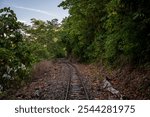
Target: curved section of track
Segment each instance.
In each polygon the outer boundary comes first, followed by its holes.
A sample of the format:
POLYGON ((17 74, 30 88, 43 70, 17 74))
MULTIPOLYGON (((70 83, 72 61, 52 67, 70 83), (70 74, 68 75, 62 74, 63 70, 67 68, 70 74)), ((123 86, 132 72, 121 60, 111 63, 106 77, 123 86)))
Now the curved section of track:
POLYGON ((67 63, 65 64, 69 67, 70 71, 70 75, 68 80, 66 93, 65 98, 65 100, 89 100, 89 96, 85 86, 82 80, 82 78, 78 71, 76 67, 70 63, 65 62, 67 63))

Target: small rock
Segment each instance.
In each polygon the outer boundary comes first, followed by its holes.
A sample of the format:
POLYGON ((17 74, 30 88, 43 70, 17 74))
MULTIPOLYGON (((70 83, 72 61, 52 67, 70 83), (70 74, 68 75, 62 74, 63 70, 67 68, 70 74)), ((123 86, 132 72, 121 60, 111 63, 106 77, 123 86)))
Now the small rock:
POLYGON ((40 96, 40 92, 39 89, 36 89, 34 93, 35 98, 36 97, 39 97, 40 96))

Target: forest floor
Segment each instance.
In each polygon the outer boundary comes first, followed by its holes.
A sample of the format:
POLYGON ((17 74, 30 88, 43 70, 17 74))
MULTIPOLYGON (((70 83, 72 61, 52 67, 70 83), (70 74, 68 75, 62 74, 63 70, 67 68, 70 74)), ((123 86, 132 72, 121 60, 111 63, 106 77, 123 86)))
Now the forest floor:
MULTIPOLYGON (((85 86, 87 90, 89 96, 91 100, 99 100, 130 99, 150 99, 150 74, 149 70, 131 68, 130 66, 127 66, 122 69, 117 69, 113 70, 107 69, 100 65, 90 64, 88 64, 70 63, 75 66, 79 73, 82 77, 83 83, 85 86)), ((70 69, 67 65, 68 61, 59 59, 61 60, 47 61, 42 61, 35 65, 34 66, 32 72, 32 81, 25 86, 18 90, 10 99, 29 99, 54 100, 64 100, 66 94, 67 84, 69 77, 74 74, 70 74, 70 69)))

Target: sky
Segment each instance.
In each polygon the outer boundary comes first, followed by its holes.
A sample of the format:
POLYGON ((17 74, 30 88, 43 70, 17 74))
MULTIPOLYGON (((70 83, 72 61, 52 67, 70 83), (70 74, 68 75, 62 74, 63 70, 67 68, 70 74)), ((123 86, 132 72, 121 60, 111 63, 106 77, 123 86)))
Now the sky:
POLYGON ((0 0, 0 8, 9 7, 16 13, 18 20, 27 24, 30 24, 31 20, 30 19, 34 18, 46 21, 47 20, 51 20, 57 18, 61 23, 62 19, 68 16, 68 11, 66 10, 61 9, 63 8, 56 7, 64 0, 0 0))

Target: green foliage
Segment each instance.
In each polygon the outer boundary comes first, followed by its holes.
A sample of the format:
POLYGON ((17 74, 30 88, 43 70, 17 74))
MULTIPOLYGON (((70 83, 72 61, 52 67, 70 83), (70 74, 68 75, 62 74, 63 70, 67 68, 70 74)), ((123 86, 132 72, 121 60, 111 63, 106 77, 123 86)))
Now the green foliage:
POLYGON ((21 24, 18 22, 17 21, 16 14, 9 8, 3 8, 5 9, 0 9, 0 84, 3 88, 4 90, 18 86, 22 80, 26 80, 27 77, 29 73, 29 66, 31 65, 32 59, 30 55, 30 48, 28 48, 28 47, 25 40, 23 40, 23 37, 21 31, 21 27, 20 29, 21 24), (11 83, 14 82, 16 83, 11 83))
POLYGON ((147 9, 143 3, 143 1, 135 1, 137 2, 126 1, 116 0, 116 2, 114 1, 110 1, 107 6, 108 18, 106 21, 105 26, 107 30, 106 47, 106 56, 109 58, 113 57, 114 58, 119 58, 121 54, 122 55, 126 56, 128 61, 126 62, 136 64, 141 64, 144 62, 149 62, 148 58, 147 60, 146 61, 145 56, 147 59, 149 56, 149 45, 146 45, 150 42, 149 40, 148 33, 149 33, 148 29, 150 21, 146 25, 142 22, 148 19, 147 18, 149 19, 150 15, 149 13, 146 18, 144 13, 147 9), (145 53, 142 55, 140 54, 147 50, 147 53, 145 53), (140 10, 143 9, 142 11, 140 10))
POLYGON ((105 47, 99 46, 103 44, 103 40, 104 39, 100 38, 104 36, 101 33, 105 32, 102 26, 102 22, 101 20, 102 18, 105 19, 104 14, 106 14, 104 10, 103 9, 105 5, 106 4, 102 4, 108 1, 102 1, 102 3, 100 5, 98 0, 95 0, 94 2, 91 0, 76 1, 74 0, 68 1, 70 0, 65 0, 67 1, 64 1, 59 5, 65 8, 69 8, 69 11, 70 15, 66 21, 65 22, 64 21, 62 26, 64 31, 66 34, 65 38, 63 40, 64 43, 66 43, 67 46, 66 46, 68 54, 73 54, 71 55, 77 57, 82 61, 90 61, 96 59, 103 50, 104 48, 105 47), (64 41, 65 40, 66 38, 66 41, 64 41))
POLYGON ((13 87, 12 85, 18 86, 18 84, 26 79, 29 73, 29 68, 33 62, 39 61, 43 59, 47 59, 63 57, 67 56, 68 57, 75 58, 81 61, 86 62, 100 61, 108 63, 110 65, 132 64, 137 65, 137 64, 141 65, 150 63, 150 11, 149 7, 150 5, 150 1, 144 0, 78 0, 64 0, 59 6, 65 9, 69 9, 70 16, 64 19, 61 25, 59 24, 57 18, 50 21, 44 21, 32 19, 32 25, 28 26, 17 21, 16 14, 9 8, 0 9, 0 74, 0 83, 5 89, 13 87))
POLYGON ((59 24, 57 19, 53 19, 52 21, 47 21, 45 22, 40 20, 32 19, 32 25, 30 26, 24 24, 17 21, 17 18, 15 13, 9 8, 3 8, 5 9, 0 9, 0 66, 0 88, 1 86, 5 90, 12 88, 17 88, 24 82, 29 80, 29 78, 30 68, 32 64, 41 60, 46 59, 57 58, 66 56, 65 55, 65 49, 60 40, 60 37, 59 24))
POLYGON ((28 42, 32 50, 32 53, 35 59, 35 61, 39 61, 45 59, 47 59, 63 57, 65 56, 65 49, 64 51, 62 44, 61 46, 61 41, 59 41, 59 24, 57 19, 53 19, 52 21, 46 21, 46 22, 41 20, 31 19, 32 23, 32 26, 23 27, 26 33, 25 38, 30 42, 28 42))
POLYGON ((62 27, 63 34, 62 39, 62 43, 63 41, 65 47, 68 54, 80 59, 80 60, 85 61, 106 60, 104 61, 110 64, 116 64, 117 62, 125 64, 144 64, 150 62, 150 34, 149 30, 150 24, 150 12, 149 8, 150 2, 145 0, 81 0, 83 1, 75 0, 65 0, 59 5, 65 9, 69 9, 70 16, 63 22, 62 27))

